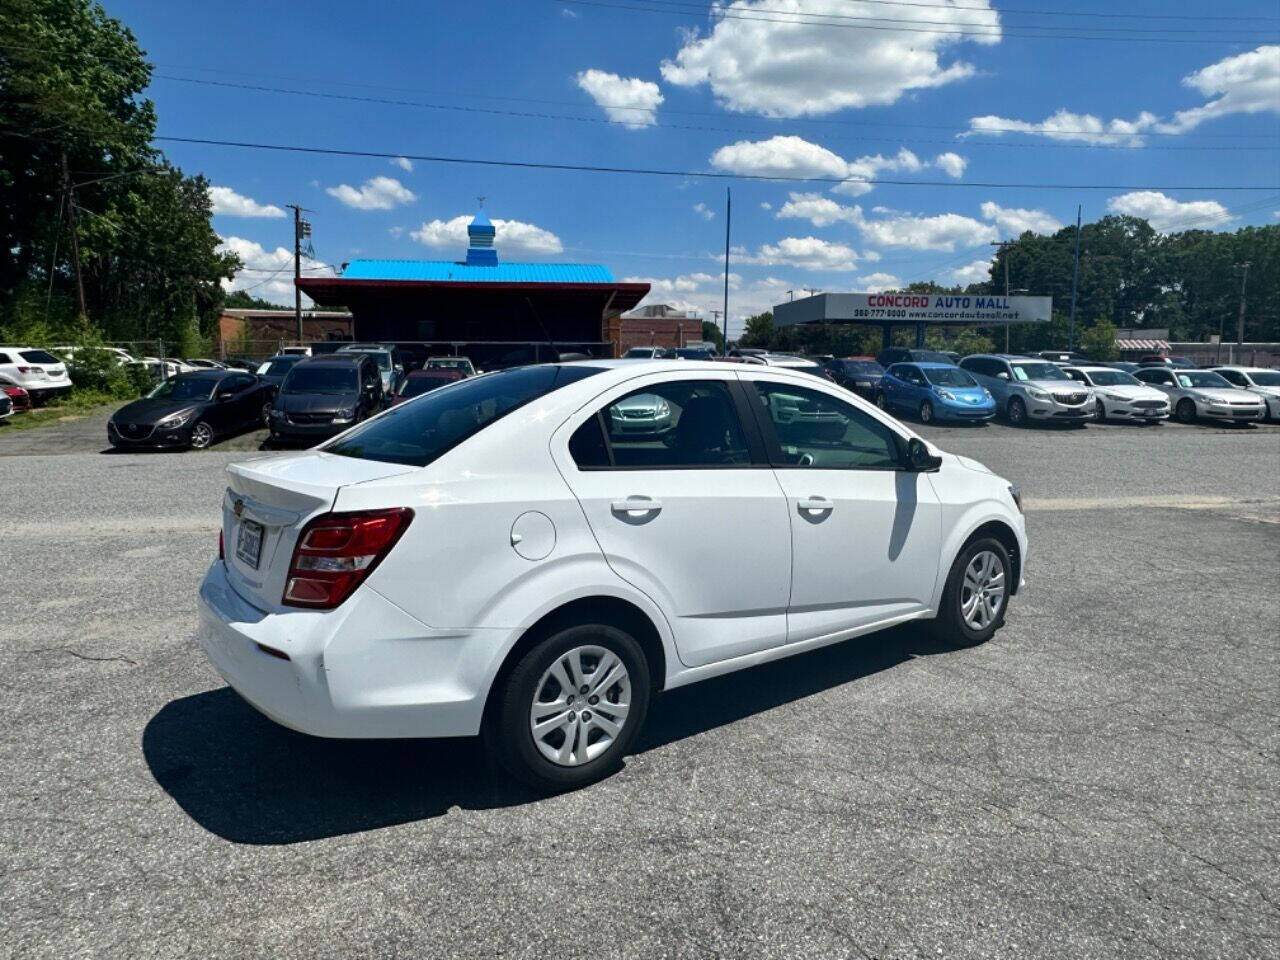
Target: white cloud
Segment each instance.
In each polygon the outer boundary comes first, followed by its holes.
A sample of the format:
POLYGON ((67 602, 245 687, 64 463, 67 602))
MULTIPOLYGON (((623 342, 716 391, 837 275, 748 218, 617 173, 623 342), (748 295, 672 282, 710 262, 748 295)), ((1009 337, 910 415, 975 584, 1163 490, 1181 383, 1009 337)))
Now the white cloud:
POLYGON ((1051 234, 1061 229, 1063 225, 1049 214, 1042 210, 1021 208, 1005 208, 988 200, 981 205, 982 216, 988 220, 994 221, 1002 233, 1016 237, 1027 231, 1042 234, 1051 234))
POLYGON ((603 109, 610 120, 623 124, 629 129, 639 129, 656 124, 656 110, 665 101, 657 84, 637 78, 624 78, 618 75, 595 69, 590 69, 577 74, 575 83, 603 109))
POLYGON ((1142 146, 1146 141, 1144 133, 1181 134, 1191 131, 1207 120, 1230 115, 1280 111, 1280 45, 1270 45, 1224 59, 1182 78, 1184 86, 1212 99, 1200 106, 1176 112, 1171 120, 1166 121, 1145 110, 1132 120, 1117 118, 1106 121, 1092 114, 1077 114, 1063 108, 1040 122, 1030 122, 990 115, 971 118, 968 133, 998 136, 1007 132, 1020 132, 1062 141, 1075 141, 1098 145, 1142 146))
MULTIPOLYGON (((995 227, 972 218, 952 213, 924 217, 895 212, 883 207, 874 207, 873 212, 887 214, 879 219, 868 219, 859 205, 843 206, 821 193, 792 193, 775 216, 780 219, 807 219, 815 226, 824 227, 841 221, 857 227, 866 242, 879 246, 902 247, 918 250, 935 250, 951 252, 958 247, 975 246, 998 239, 995 227)), ((863 259, 878 259, 878 255, 868 250, 863 259)), ((1018 211, 1024 213, 1036 213, 1036 211, 1018 211)))
POLYGON ((939 5, 895 8, 892 14, 908 31, 853 29, 846 17, 859 12, 843 0, 735 0, 730 4, 715 4, 711 11, 731 14, 718 20, 708 33, 689 32, 675 58, 662 62, 662 77, 670 84, 689 87, 707 84, 727 109, 776 117, 820 116, 848 108, 893 104, 909 91, 940 86, 971 76, 975 68, 959 60, 944 63, 943 49, 965 42, 988 45, 1000 42, 999 15, 983 0, 958 8, 939 5), (980 24, 984 37, 960 36, 958 32, 977 32, 969 24, 980 24), (804 23, 787 14, 805 14, 804 23))
POLYGON ((237 217, 281 218, 285 216, 284 210, 278 206, 267 204, 261 204, 249 197, 239 194, 232 188, 220 186, 209 186, 208 191, 214 215, 237 217))
POLYGON ((336 198, 346 206, 362 210, 388 210, 400 205, 411 203, 417 199, 416 195, 395 178, 383 176, 378 176, 367 180, 361 187, 356 188, 346 184, 326 188, 326 192, 336 198))
POLYGON ((883 272, 877 272, 858 278, 857 282, 861 290, 871 293, 881 292, 900 288, 903 284, 899 277, 883 272))
MULTIPOLYGON (((514 220, 492 219, 496 232, 495 243, 500 258, 515 256, 545 256, 563 253, 563 245, 559 237, 551 232, 532 224, 514 220)), ((420 228, 411 233, 412 238, 425 246, 441 249, 448 249, 461 253, 468 245, 467 227, 472 219, 472 215, 459 215, 447 221, 437 219, 422 224, 420 228)))
POLYGON ((1233 219, 1221 203, 1210 200, 1181 202, 1156 191, 1137 191, 1109 198, 1107 204, 1108 211, 1146 219, 1157 232, 1164 233, 1188 229, 1206 229, 1229 222, 1233 219))
POLYGON ((760 204, 761 209, 768 211, 773 210, 772 204, 766 201, 762 201, 760 204))
POLYGON ((852 271, 860 257, 854 249, 847 244, 809 237, 784 237, 775 244, 762 244, 754 254, 743 251, 734 257, 738 262, 766 265, 782 265, 817 271, 852 271))
POLYGON ((731 173, 759 177, 839 179, 845 181, 833 187, 834 191, 856 196, 869 192, 875 185, 863 181, 874 180, 883 172, 916 173, 936 165, 953 177, 957 168, 963 173, 965 159, 954 153, 943 154, 930 164, 905 147, 889 157, 880 154, 868 155, 848 160, 826 148, 794 135, 779 135, 762 141, 740 141, 717 149, 708 160, 714 168, 731 173))
POLYGON ((414 168, 413 162, 404 156, 394 158, 389 161, 392 165, 397 167, 406 172, 412 172, 414 168))
POLYGON ((949 279, 955 284, 966 286, 970 284, 983 282, 990 279, 990 270, 992 261, 988 259, 977 259, 965 266, 949 270, 949 279))
POLYGON ((968 163, 967 158, 953 152, 944 152, 935 158, 934 165, 953 178, 959 178, 963 176, 968 163))
MULTIPOLYGON (((239 259, 245 269, 230 279, 224 279, 221 284, 226 291, 246 290, 255 296, 284 305, 292 305, 294 301, 293 266, 293 251, 281 246, 269 251, 257 242, 236 236, 221 237, 217 250, 221 253, 234 253, 239 259)), ((332 268, 318 260, 303 256, 300 269, 304 276, 334 276, 332 268)), ((304 296, 304 304, 311 302, 304 296)))
POLYGON ((561 7, 561 15, 567 19, 578 19, 580 14, 568 7, 561 7))
POLYGON ((706 203, 700 202, 693 205, 692 209, 704 219, 709 220, 713 219, 716 213, 705 204, 706 203))
MULTIPOLYGON (((623 282, 648 282, 652 290, 641 304, 666 303, 680 310, 690 311, 705 320, 712 320, 712 311, 722 310, 724 274, 695 273, 671 278, 647 277, 626 277, 623 282)), ((800 291, 800 283, 774 277, 768 277, 746 282, 739 274, 730 272, 729 334, 731 339, 741 335, 746 317, 771 309, 777 304, 787 299, 787 290, 800 291)))
POLYGON ((819 193, 803 193, 791 192, 788 200, 778 211, 775 216, 779 219, 807 219, 816 227, 826 227, 838 222, 856 223, 860 215, 855 207, 845 207, 829 197, 819 193))

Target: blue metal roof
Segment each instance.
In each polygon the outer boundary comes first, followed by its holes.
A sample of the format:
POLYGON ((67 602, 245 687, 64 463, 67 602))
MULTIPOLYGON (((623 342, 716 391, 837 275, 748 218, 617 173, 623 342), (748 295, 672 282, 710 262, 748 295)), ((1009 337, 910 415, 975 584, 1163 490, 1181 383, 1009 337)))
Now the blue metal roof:
POLYGON ((504 262, 493 266, 470 265, 455 261, 358 259, 350 262, 342 274, 342 279, 402 281, 432 281, 571 284, 590 283, 611 284, 617 282, 609 268, 596 264, 504 262))

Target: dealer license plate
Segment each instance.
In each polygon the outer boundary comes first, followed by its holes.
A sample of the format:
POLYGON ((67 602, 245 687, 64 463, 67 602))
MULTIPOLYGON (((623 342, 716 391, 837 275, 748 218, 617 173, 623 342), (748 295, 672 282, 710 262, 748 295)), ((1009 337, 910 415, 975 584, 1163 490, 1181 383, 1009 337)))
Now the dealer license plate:
POLYGON ((259 565, 263 539, 264 529, 263 525, 253 521, 245 520, 240 523, 237 539, 236 552, 237 558, 253 569, 257 569, 259 565))

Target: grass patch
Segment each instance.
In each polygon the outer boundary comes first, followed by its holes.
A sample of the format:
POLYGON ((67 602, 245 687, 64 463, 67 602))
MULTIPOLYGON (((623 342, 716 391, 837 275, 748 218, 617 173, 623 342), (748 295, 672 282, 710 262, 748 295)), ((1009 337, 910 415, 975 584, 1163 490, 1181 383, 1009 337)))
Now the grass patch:
POLYGON ((52 400, 25 413, 16 412, 0 423, 0 431, 24 430, 42 427, 123 406, 126 401, 106 393, 87 391, 74 391, 69 394, 52 400))

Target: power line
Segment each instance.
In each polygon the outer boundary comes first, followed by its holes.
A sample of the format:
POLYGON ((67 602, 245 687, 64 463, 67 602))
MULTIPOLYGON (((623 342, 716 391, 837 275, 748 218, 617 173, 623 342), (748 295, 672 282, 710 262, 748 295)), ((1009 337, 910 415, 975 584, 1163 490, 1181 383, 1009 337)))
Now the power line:
MULTIPOLYGON (((1002 7, 998 12, 1002 14, 1026 14, 1047 16, 1134 19, 1138 20, 1217 21, 1280 21, 1280 17, 1256 15, 1241 16, 1221 15, 1181 15, 1049 10, 1034 10, 1002 7)), ((974 6, 945 3, 912 2, 908 0, 845 0, 845 2, 882 6, 956 10, 986 11, 993 9, 988 6, 974 6)))
MULTIPOLYGON (((156 136, 157 141, 305 154, 389 159, 405 158, 410 160, 433 163, 634 175, 791 183, 844 183, 849 177, 803 177, 595 165, 414 154, 401 150, 393 152, 276 144, 189 137, 156 136)), ((951 188, 1095 190, 1150 191, 1280 191, 1280 186, 1210 185, 1171 185, 1020 183, 977 181, 912 180, 881 178, 857 178, 858 182, 873 185, 922 186, 951 188)))
MULTIPOLYGON (((1133 34, 1138 32, 1157 33, 1202 34, 1206 31, 1204 27, 1151 28, 1135 26, 1131 27, 1088 27, 1024 24, 1003 24, 999 21, 987 22, 924 19, 919 17, 868 16, 760 7, 736 7, 727 8, 744 13, 769 13, 804 19, 793 21, 818 25, 844 25, 844 22, 865 23, 908 24, 914 26, 976 27, 985 31, 977 35, 999 36, 1003 28, 1028 29, 1053 32, 1076 29, 1084 29, 1097 33, 1120 33, 1133 34), (834 20, 842 23, 827 23, 834 20)), ((633 0, 653 6, 675 8, 694 8, 701 11, 703 5, 684 0, 633 0)), ((1010 11, 985 8, 985 12, 997 17, 1010 11)), ((713 18, 723 16, 725 7, 708 13, 713 18)), ((930 6, 930 9, 955 11, 955 7, 930 6)), ((1225 29, 1211 29, 1207 32, 1224 33, 1225 29)), ((965 7, 969 10, 983 10, 983 8, 965 7)))
MULTIPOLYGON (((840 22, 829 19, 817 19, 788 11, 773 11, 790 17, 746 15, 752 11, 732 12, 743 8, 716 8, 713 14, 714 19, 816 26, 835 28, 955 36, 982 37, 1001 39, 1038 39, 1061 40, 1203 44, 1248 44, 1277 42, 1270 38, 1246 37, 1228 37, 1214 38, 1204 37, 1184 38, 1131 36, 1127 37, 1042 33, 1016 33, 998 26, 986 31, 950 30, 939 27, 914 27, 840 22)), ((633 3, 609 2, 602 0, 556 0, 581 6, 627 10, 680 17, 703 16, 707 13, 701 6, 667 7, 638 6, 633 3)), ((1049 30, 1054 28, 1021 27, 1020 29, 1038 29, 1049 30)), ((673 4, 679 4, 682 0, 661 0, 673 4)), ((1083 27, 1075 29, 1098 29, 1083 27)))
MULTIPOLYGON (((606 117, 589 117, 533 112, 367 96, 175 76, 166 74, 155 74, 156 79, 206 86, 330 100, 514 117, 528 119, 581 122, 623 127, 631 125, 636 121, 616 120, 606 117)), ((961 145, 1012 149, 1102 149, 1125 150, 1154 149, 1164 151, 1263 151, 1280 149, 1280 137, 1275 146, 1245 146, 1219 145, 1195 146, 1137 146, 1122 144, 1086 144, 999 142, 984 140, 963 141, 949 140, 927 140, 912 138, 914 143, 956 147, 961 145)), ((749 128, 666 123, 654 121, 648 127, 761 136, 765 131, 749 128)), ((905 138, 865 138, 859 138, 862 143, 874 142, 895 143, 905 138)), ((655 113, 654 108, 630 108, 648 113, 655 113)), ((1116 136, 1140 136, 1144 134, 1116 134, 1116 136)), ((999 132, 1004 128, 990 128, 990 132, 999 132)), ((1090 135, 1107 135, 1089 131, 1090 135)), ((603 109, 620 109, 607 106, 603 109)))

